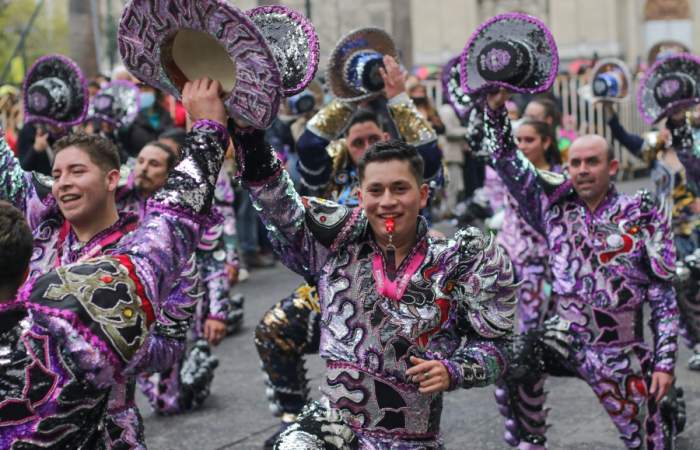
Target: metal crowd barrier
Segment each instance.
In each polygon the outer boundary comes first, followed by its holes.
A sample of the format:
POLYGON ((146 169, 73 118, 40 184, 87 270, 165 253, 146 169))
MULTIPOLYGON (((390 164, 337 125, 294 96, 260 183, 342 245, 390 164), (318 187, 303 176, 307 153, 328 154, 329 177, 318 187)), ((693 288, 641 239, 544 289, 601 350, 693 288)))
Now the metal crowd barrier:
MULTIPOLYGON (((605 121, 602 104, 592 105, 581 97, 578 92, 580 87, 586 83, 584 76, 559 75, 556 80, 552 89, 553 93, 560 101, 563 116, 571 116, 575 121, 578 133, 594 133, 604 136, 613 146, 616 156, 620 162, 622 171, 622 178, 633 176, 635 172, 647 169, 646 164, 626 151, 618 142, 612 140, 611 132, 605 121)), ((649 131, 650 127, 643 122, 637 111, 636 100, 636 91, 637 81, 633 80, 630 95, 628 99, 615 105, 621 123, 628 132, 641 135, 649 131)), ((442 105, 442 89, 440 80, 422 80, 435 105, 442 105)))

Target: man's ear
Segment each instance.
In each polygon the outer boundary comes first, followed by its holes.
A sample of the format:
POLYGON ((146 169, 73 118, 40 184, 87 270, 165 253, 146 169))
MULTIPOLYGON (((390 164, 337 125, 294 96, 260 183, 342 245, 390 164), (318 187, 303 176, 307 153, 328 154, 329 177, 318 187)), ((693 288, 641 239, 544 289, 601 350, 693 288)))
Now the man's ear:
POLYGON ((388 132, 383 132, 382 135, 383 141, 387 141, 390 140, 391 136, 388 132))
POLYGON ((428 184, 424 183, 419 187, 420 193, 420 207, 424 209, 427 205, 429 194, 429 188, 428 184))
POLYGON ((609 164, 609 174, 611 178, 615 177, 619 169, 619 162, 615 159, 613 159, 609 164))
POLYGON ((106 176, 107 184, 107 190, 110 192, 116 191, 120 178, 120 171, 116 169, 113 169, 108 172, 106 176))
POLYGON ((364 206, 363 201, 363 197, 362 190, 360 187, 357 192, 359 205, 362 209, 364 206))

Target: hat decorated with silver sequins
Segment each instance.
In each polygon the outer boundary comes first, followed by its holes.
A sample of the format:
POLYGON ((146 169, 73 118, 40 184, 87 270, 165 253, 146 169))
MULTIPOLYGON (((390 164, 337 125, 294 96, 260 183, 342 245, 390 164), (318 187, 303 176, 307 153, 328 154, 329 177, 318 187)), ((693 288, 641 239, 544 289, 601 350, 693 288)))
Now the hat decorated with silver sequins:
POLYGON ((641 116, 649 124, 655 123, 681 109, 700 103, 700 58, 687 53, 679 53, 658 61, 647 70, 639 84, 637 92, 637 105, 641 116))

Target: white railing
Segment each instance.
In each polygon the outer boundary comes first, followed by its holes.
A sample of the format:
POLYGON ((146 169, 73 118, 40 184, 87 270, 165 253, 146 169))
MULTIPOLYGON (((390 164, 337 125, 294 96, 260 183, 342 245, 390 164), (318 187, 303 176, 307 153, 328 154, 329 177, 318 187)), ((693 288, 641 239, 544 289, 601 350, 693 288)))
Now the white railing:
MULTIPOLYGON (((613 142, 610 130, 604 119, 603 108, 601 104, 592 105, 581 97, 578 93, 579 89, 585 82, 584 78, 580 76, 559 75, 556 80, 552 89, 554 93, 561 101, 563 115, 573 117, 575 121, 577 130, 581 133, 594 133, 605 137, 613 146, 616 156, 620 161, 624 177, 635 171, 646 168, 645 164, 622 148, 618 142, 613 142)), ((650 130, 649 126, 642 121, 637 111, 635 90, 638 82, 634 81, 629 98, 615 106, 621 123, 628 132, 641 135, 650 130)), ((429 95, 433 100, 435 105, 442 105, 442 87, 439 80, 424 80, 429 95)))

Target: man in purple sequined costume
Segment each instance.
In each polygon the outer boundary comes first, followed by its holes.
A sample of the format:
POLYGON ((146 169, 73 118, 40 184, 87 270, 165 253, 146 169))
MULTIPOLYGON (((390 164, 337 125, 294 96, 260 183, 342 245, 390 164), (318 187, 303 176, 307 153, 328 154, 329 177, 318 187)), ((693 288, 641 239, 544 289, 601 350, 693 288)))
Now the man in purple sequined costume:
POLYGON ((553 282, 553 298, 556 316, 517 339, 504 390, 496 394, 501 411, 506 417, 506 442, 527 450, 545 447, 546 416, 543 387, 546 374, 576 376, 589 384, 618 429, 624 444, 629 448, 669 449, 675 432, 675 424, 661 402, 671 388, 677 348, 678 312, 672 283, 675 259, 668 204, 655 204, 648 191, 632 197, 618 193, 612 182, 617 166, 604 139, 598 136, 584 136, 572 145, 569 155, 569 179, 536 169, 517 153, 504 104, 506 94, 490 94, 485 116, 486 146, 493 158, 493 165, 518 203, 522 215, 537 230, 547 237, 553 282), (651 308, 650 326, 655 340, 652 347, 644 343, 642 331, 642 306, 646 301, 651 308))
POLYGON ((264 143, 262 130, 238 130, 234 137, 238 167, 284 264, 306 277, 317 277, 321 312, 320 354, 326 361, 326 379, 322 386, 323 402, 308 404, 295 423, 281 434, 276 449, 323 449, 327 448, 400 449, 442 448, 439 428, 443 390, 489 385, 500 377, 507 363, 503 347, 512 331, 515 289, 510 262, 493 240, 472 227, 458 232, 454 239, 435 240, 427 236, 427 225, 417 212, 427 202, 428 186, 422 183, 423 163, 415 147, 396 141, 376 144, 366 153, 358 168, 363 206, 352 208, 313 198, 300 198, 271 148, 264 143), (384 224, 390 217, 395 223, 393 231, 386 231, 384 224))
MULTIPOLYGON (((319 352, 319 299, 313 280, 297 288, 294 293, 277 303, 265 313, 257 327, 255 343, 260 356, 271 410, 282 418, 281 428, 266 441, 266 447, 271 448, 278 433, 294 421, 310 398, 303 355, 319 352)), ((390 135, 383 131, 378 115, 353 103, 343 102, 336 99, 320 110, 309 122, 298 143, 299 169, 303 186, 314 195, 350 207, 358 206, 359 183, 357 177, 357 164, 361 157, 372 144, 389 139, 390 135)), ((437 136, 428 121, 422 118, 405 91, 404 74, 396 61, 386 56, 386 72, 383 76, 388 109, 403 141, 416 146, 424 161, 424 177, 428 179, 439 176, 441 153, 437 145, 437 136)))
MULTIPOLYGON (((220 85, 210 85, 186 86, 184 99, 196 123, 186 142, 184 161, 174 170, 164 188, 149 199, 147 215, 141 227, 127 235, 104 256, 84 259, 30 279, 12 300, 0 304, 1 323, 0 338, 2 348, 7 350, 0 362, 0 384, 4 390, 0 410, 0 448, 133 448, 130 440, 137 436, 124 436, 120 425, 105 420, 114 388, 124 384, 125 377, 152 363, 153 343, 148 337, 160 311, 171 308, 169 292, 179 277, 184 263, 193 252, 204 224, 208 223, 214 186, 229 138, 222 124, 227 117, 219 102, 211 102, 219 96, 220 85)), ((5 195, 26 211, 40 201, 33 185, 21 182, 26 175, 13 167, 5 167, 0 173, 5 181, 14 181, 19 184, 3 183, 9 191, 5 195)), ((3 281, 2 292, 16 289, 18 277, 3 281)), ((10 273, 24 273, 23 267, 10 273)), ((28 219, 36 220, 38 216, 30 214, 28 219)), ((37 253, 35 232, 34 253, 37 253)))
MULTIPOLYGON (((224 222, 209 227, 205 230, 195 253, 187 263, 182 275, 187 280, 194 280, 187 283, 187 289, 176 292, 181 296, 181 307, 195 314, 192 325, 187 321, 182 328, 184 340, 188 327, 193 331, 194 343, 188 351, 161 372, 155 367, 137 378, 139 386, 156 412, 164 414, 175 414, 199 407, 209 395, 215 369, 218 365, 218 358, 211 354, 210 343, 216 345, 226 334, 227 322, 232 314, 234 315, 233 327, 239 327, 242 319, 242 306, 233 310, 229 297, 230 284, 225 263, 237 264, 235 248, 230 249, 224 239, 235 225, 228 223, 233 216, 232 203, 227 203, 231 190, 229 173, 222 170, 218 177, 215 191, 214 212, 227 212, 224 222)), ((165 184, 168 173, 179 159, 170 147, 160 142, 155 141, 145 145, 137 157, 135 165, 124 186, 117 191, 117 204, 120 211, 131 211, 142 217, 146 210, 147 199, 165 184)), ((180 318, 171 318, 175 323, 180 318)))

